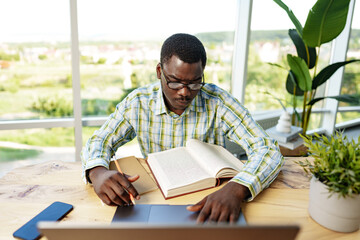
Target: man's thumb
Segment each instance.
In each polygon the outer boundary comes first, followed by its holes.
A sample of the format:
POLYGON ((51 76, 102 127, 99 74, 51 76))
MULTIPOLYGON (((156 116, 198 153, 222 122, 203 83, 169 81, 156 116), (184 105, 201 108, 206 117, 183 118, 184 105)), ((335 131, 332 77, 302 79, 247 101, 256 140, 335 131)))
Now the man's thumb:
POLYGON ((127 175, 126 176, 127 179, 131 182, 133 182, 139 179, 140 177, 140 176, 136 174, 136 175, 131 176, 127 175))
POLYGON ((206 198, 203 199, 199 202, 193 205, 188 206, 185 208, 189 211, 196 212, 200 211, 203 207, 206 201, 206 198))

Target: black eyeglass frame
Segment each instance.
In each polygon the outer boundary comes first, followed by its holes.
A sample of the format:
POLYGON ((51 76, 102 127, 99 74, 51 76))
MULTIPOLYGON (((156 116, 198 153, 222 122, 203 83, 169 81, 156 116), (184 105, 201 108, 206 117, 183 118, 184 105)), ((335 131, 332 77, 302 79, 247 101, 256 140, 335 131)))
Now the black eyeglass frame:
POLYGON ((197 91, 201 89, 205 84, 205 82, 204 73, 202 76, 202 82, 200 83, 192 83, 186 84, 179 82, 173 82, 168 80, 165 75, 162 69, 160 66, 161 74, 164 78, 168 87, 173 90, 179 90, 185 87, 192 91, 197 91), (171 84, 176 84, 177 87, 171 86, 171 84))

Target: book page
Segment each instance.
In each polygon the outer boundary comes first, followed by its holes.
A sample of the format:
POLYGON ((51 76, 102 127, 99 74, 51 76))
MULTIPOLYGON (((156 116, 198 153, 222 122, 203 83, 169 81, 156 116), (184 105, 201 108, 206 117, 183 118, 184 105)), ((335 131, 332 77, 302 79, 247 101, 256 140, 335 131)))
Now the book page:
POLYGON ((211 174, 211 176, 218 177, 230 177, 235 176, 237 172, 238 172, 242 169, 243 163, 229 152, 229 151, 222 147, 217 145, 202 142, 199 140, 193 139, 187 140, 186 146, 193 156, 196 156, 197 161, 201 164, 203 168, 211 174), (227 169, 220 176, 216 174, 223 169, 227 169))
POLYGON ((150 167, 156 177, 159 184, 163 190, 167 190, 172 188, 176 188, 180 186, 188 185, 201 180, 207 178, 211 177, 188 152, 185 147, 180 147, 161 152, 149 154, 148 159, 148 163, 150 167))

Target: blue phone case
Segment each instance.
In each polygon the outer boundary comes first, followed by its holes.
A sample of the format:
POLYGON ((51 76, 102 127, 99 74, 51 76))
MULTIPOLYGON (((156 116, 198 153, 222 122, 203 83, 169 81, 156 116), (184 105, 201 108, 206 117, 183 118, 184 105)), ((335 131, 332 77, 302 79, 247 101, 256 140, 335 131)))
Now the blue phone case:
POLYGON ((54 202, 49 206, 17 230, 13 234, 14 237, 23 239, 28 240, 38 239, 42 236, 41 235, 37 228, 37 223, 40 221, 56 221, 61 219, 69 213, 73 208, 73 206, 69 204, 61 202, 54 202))

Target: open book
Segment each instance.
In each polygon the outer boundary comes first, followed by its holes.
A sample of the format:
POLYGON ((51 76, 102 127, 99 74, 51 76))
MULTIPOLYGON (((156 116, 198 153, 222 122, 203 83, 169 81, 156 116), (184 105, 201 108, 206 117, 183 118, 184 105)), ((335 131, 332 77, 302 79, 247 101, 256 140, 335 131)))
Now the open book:
POLYGON ((121 167, 121 171, 131 176, 136 174, 140 176, 139 179, 132 183, 133 185, 136 189, 139 194, 142 194, 158 189, 157 185, 155 183, 151 177, 146 171, 145 169, 140 163, 137 158, 133 156, 129 156, 129 157, 120 158, 110 162, 109 170, 118 170, 118 172, 121 167))
POLYGON ((217 186, 217 178, 229 178, 234 176, 242 169, 243 163, 223 147, 212 144, 202 142, 194 139, 191 139, 186 142, 186 147, 180 147, 160 152, 149 154, 147 162, 165 198, 165 199, 205 189, 217 186))

